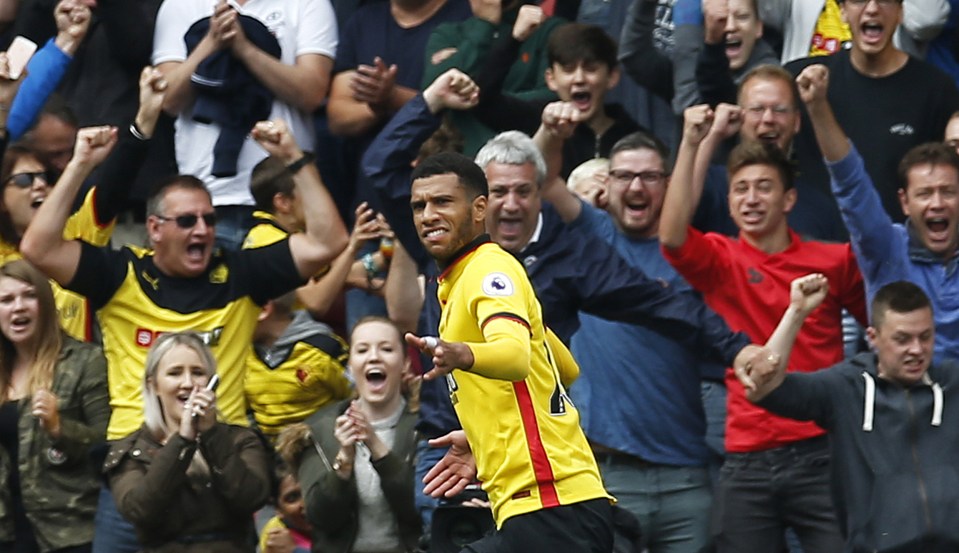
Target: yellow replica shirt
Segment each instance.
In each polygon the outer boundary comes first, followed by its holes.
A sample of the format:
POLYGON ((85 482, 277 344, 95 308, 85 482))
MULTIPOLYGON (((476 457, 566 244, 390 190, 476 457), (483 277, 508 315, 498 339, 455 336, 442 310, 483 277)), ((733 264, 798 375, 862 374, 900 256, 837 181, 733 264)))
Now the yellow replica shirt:
POLYGON ((254 221, 254 225, 248 232, 244 240, 242 247, 244 249, 258 248, 272 244, 286 238, 289 234, 279 223, 273 215, 267 212, 258 210, 253 213, 254 221))
MULTIPOLYGON (((85 297, 65 289, 51 279, 50 281, 59 317, 61 328, 77 340, 90 342, 93 338, 93 314, 85 297)), ((104 246, 108 244, 116 222, 112 221, 105 225, 99 222, 96 216, 94 206, 94 196, 96 188, 92 188, 87 194, 80 208, 68 219, 64 229, 63 237, 67 240, 79 239, 96 246, 104 246)), ((22 257, 16 246, 0 240, 0 265, 22 257)))
POLYGON ((810 47, 809 56, 818 56, 831 55, 837 52, 852 40, 852 34, 848 24, 843 21, 840 7, 836 0, 826 0, 820 16, 817 20, 810 47))
POLYGON ((247 401, 260 430, 272 440, 288 424, 302 421, 331 401, 346 399, 351 392, 351 385, 345 374, 348 346, 325 325, 312 320, 306 312, 300 312, 274 346, 267 349, 256 347, 249 354, 244 387, 247 401))
POLYGON ((438 297, 442 311, 439 328, 442 341, 468 343, 476 361, 470 370, 455 370, 447 376, 452 402, 472 448, 484 490, 488 493, 498 528, 511 516, 608 496, 579 421, 579 414, 567 396, 564 382, 570 382, 578 370, 563 343, 547 338, 539 303, 522 265, 511 255, 486 239, 477 242, 444 271, 438 279, 438 297))
POLYGON ((143 413, 142 392, 146 354, 156 338, 164 332, 197 331, 210 347, 217 361, 221 382, 217 392, 217 404, 225 423, 246 425, 243 385, 245 369, 257 316, 265 302, 302 284, 286 240, 272 246, 237 252, 216 252, 206 272, 196 278, 177 278, 168 276, 159 271, 153 262, 153 251, 128 246, 119 251, 84 244, 76 275, 68 288, 86 296, 97 312, 103 336, 103 349, 108 361, 108 379, 113 412, 108 430, 108 439, 119 439, 140 428, 143 413))

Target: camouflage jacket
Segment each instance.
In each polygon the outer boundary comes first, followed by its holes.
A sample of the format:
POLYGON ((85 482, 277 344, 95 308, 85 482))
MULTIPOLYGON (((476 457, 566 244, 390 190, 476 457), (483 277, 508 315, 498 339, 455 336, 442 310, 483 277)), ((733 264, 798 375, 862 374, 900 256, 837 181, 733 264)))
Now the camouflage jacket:
MULTIPOLYGON (((90 458, 90 447, 104 442, 110 414, 105 359, 100 348, 65 336, 51 391, 57 396, 62 436, 55 440, 41 427, 39 420, 30 413, 31 397, 19 399, 18 444, 18 467, 23 503, 40 547, 44 552, 92 542, 94 530, 94 519, 100 486, 99 471, 90 458)), ((13 513, 10 493, 6 486, 0 488, 0 541, 13 540, 13 513)), ((11 462, 5 448, 0 448, 0 481, 7 482, 10 476, 11 462)))

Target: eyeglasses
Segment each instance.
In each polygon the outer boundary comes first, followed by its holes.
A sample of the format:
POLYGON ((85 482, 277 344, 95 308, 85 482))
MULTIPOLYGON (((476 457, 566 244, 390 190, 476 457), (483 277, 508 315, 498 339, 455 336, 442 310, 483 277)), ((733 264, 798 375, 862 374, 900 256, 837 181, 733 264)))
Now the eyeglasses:
MULTIPOLYGON (((887 7, 902 3, 902 0, 875 0, 877 4, 881 7, 887 7)), ((871 0, 845 0, 847 3, 857 7, 861 7, 867 5, 871 0)))
POLYGON ((44 182, 48 182, 48 177, 46 172, 24 172, 11 175, 6 182, 7 184, 11 183, 20 188, 28 188, 32 186, 37 178, 44 182))
POLYGON ((209 212, 201 215, 191 214, 186 214, 173 217, 169 217, 161 215, 154 215, 163 222, 174 221, 177 226, 182 229, 193 229, 201 217, 207 227, 215 226, 217 218, 215 212, 209 212))
POLYGON ((774 116, 783 116, 793 112, 794 108, 787 105, 775 105, 771 106, 757 105, 752 105, 744 108, 747 114, 757 117, 760 117, 765 114, 767 110, 771 110, 774 116))
POLYGON ((665 179, 667 173, 660 171, 650 171, 636 172, 625 170, 609 170, 609 178, 621 184, 630 184, 638 177, 643 185, 650 186, 660 185, 665 179))

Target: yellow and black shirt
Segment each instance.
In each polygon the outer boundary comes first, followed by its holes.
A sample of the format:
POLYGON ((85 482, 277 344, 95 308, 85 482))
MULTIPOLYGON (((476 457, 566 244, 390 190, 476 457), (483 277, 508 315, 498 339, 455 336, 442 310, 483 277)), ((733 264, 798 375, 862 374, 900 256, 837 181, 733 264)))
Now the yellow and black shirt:
POLYGON ((236 252, 216 252, 204 274, 194 278, 178 278, 165 275, 155 266, 152 251, 128 246, 119 251, 84 244, 76 275, 67 288, 86 296, 97 313, 103 336, 103 348, 108 361, 108 376, 113 413, 108 431, 108 439, 117 439, 130 434, 141 426, 143 413, 142 390, 146 354, 156 338, 164 332, 191 330, 201 334, 217 359, 221 379, 217 403, 225 423, 246 425, 243 380, 257 316, 265 302, 302 285, 287 239, 267 247, 236 252))
POLYGON ((478 476, 490 498, 497 527, 512 516, 608 496, 604 488, 592 453, 580 426, 578 412, 568 398, 565 387, 579 372, 567 348, 545 329, 539 303, 522 265, 509 253, 482 237, 467 247, 439 277, 437 292, 442 311, 439 328, 442 341, 467 343, 476 359, 471 370, 455 370, 447 376, 452 401, 477 461, 478 476))

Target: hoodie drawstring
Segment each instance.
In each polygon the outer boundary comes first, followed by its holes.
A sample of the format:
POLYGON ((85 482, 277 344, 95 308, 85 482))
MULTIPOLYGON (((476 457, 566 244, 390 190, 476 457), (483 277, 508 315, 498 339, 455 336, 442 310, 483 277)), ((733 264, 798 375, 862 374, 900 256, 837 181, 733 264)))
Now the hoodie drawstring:
MULTIPOLYGON (((861 373, 865 383, 865 395, 862 430, 866 432, 871 432, 873 428, 875 396, 875 382, 873 378, 869 373, 865 371, 861 373)), ((931 422, 932 426, 941 426, 942 421, 943 399, 943 392, 940 384, 933 382, 927 373, 922 376, 923 384, 930 386, 933 396, 933 412, 931 422)))
POLYGON ((924 373, 922 379, 924 384, 930 385, 933 393, 933 398, 934 402, 933 407, 933 413, 931 423, 932 426, 940 426, 942 419, 943 398, 941 386, 937 382, 933 382, 928 373, 924 373))
POLYGON ((874 407, 875 399, 875 383, 871 375, 864 371, 862 374, 865 382, 865 394, 863 420, 862 430, 866 432, 871 432, 873 429, 874 407))

